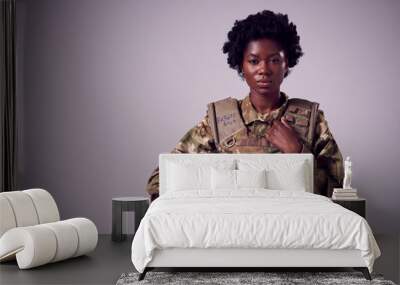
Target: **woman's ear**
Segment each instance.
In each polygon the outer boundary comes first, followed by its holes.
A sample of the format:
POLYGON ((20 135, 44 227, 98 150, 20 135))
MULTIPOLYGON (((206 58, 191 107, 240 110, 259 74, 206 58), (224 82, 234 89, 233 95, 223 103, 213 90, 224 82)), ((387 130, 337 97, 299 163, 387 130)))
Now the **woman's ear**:
POLYGON ((290 69, 286 69, 284 73, 284 77, 287 77, 288 76, 290 71, 288 70, 290 69))
POLYGON ((285 62, 284 71, 284 77, 287 77, 288 73, 289 75, 289 70, 288 61, 287 57, 285 57, 285 61, 283 62, 285 62))
POLYGON ((243 67, 243 63, 241 67, 238 71, 239 75, 242 80, 246 79, 244 77, 243 67))

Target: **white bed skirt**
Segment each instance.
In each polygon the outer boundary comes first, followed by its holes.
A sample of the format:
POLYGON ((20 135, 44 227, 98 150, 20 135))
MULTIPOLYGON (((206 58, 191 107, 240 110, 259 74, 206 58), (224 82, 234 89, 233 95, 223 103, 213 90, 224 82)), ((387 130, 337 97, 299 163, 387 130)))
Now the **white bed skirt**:
POLYGON ((156 249, 154 252, 154 257, 147 265, 147 267, 366 267, 366 263, 361 256, 360 250, 342 250, 320 249, 221 249, 173 248, 160 250, 156 249))

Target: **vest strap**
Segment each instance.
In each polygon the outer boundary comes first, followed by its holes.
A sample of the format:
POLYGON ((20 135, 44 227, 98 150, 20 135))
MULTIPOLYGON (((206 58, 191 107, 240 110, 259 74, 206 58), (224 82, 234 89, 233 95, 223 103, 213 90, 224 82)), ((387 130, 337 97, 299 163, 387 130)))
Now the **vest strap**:
POLYGON ((319 104, 318 103, 298 98, 290 98, 288 100, 286 109, 283 115, 288 122, 298 133, 303 140, 308 143, 310 147, 312 147, 315 134, 316 124, 318 113, 319 104))
MULTIPOLYGON (((230 97, 214 102, 208 104, 208 119, 216 146, 220 148, 227 140, 240 131, 246 128, 244 121, 240 113, 238 101, 239 100, 230 97)), ((299 135, 301 139, 311 147, 314 139, 319 105, 318 103, 298 98, 289 98, 285 109, 283 115, 288 122, 295 130, 299 135)))
POLYGON ((227 139, 242 129, 246 127, 240 114, 238 103, 236 99, 230 97, 208 104, 208 116, 210 125, 215 142, 217 146, 223 143, 227 139))

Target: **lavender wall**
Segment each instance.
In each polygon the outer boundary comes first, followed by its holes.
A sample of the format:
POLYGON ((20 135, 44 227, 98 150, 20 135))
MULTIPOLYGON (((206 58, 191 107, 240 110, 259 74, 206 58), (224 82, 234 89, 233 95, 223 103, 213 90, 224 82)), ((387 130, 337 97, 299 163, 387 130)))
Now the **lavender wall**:
POLYGON ((359 189, 360 195, 367 198, 368 220, 376 233, 392 233, 400 231, 400 192, 398 186, 400 150, 399 144, 400 136, 399 118, 400 98, 397 84, 400 67, 400 18, 400 1, 238 1, 190 1, 18 0, 18 89, 20 140, 19 178, 20 188, 41 187, 49 190, 57 200, 63 218, 82 216, 91 218, 97 225, 101 233, 109 233, 111 229, 111 197, 143 194, 147 178, 156 164, 158 153, 169 151, 186 131, 204 117, 207 102, 230 96, 240 98, 246 95, 246 86, 227 65, 221 48, 234 21, 263 9, 270 9, 288 14, 297 25, 305 55, 281 88, 291 97, 301 97, 320 102, 343 154, 351 156, 354 164, 354 186, 359 189))

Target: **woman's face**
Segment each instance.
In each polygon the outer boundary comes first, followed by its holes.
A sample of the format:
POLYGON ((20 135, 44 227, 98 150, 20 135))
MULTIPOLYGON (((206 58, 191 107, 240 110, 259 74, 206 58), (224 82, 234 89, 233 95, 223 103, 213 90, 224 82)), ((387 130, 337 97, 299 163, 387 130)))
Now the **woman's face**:
POLYGON ((249 86, 252 93, 257 93, 260 95, 274 94, 280 91, 280 86, 288 69, 287 59, 283 50, 276 41, 268 39, 260 39, 249 42, 244 52, 243 62, 242 65, 243 76, 249 86))

